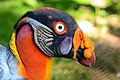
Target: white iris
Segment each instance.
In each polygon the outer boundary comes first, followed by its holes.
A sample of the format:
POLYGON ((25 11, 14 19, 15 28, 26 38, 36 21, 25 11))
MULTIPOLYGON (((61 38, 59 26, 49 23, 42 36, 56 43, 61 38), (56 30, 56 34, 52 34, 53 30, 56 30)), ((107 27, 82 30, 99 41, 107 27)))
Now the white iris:
POLYGON ((64 30, 64 25, 62 24, 57 24, 56 26, 56 30, 59 32, 63 32, 64 30))

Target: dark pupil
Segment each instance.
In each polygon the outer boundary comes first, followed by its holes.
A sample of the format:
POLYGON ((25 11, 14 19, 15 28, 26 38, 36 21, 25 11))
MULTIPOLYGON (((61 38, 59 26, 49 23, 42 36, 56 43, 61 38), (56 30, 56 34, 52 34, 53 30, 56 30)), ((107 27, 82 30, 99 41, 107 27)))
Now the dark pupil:
POLYGON ((62 29, 62 26, 57 27, 60 29, 62 29))

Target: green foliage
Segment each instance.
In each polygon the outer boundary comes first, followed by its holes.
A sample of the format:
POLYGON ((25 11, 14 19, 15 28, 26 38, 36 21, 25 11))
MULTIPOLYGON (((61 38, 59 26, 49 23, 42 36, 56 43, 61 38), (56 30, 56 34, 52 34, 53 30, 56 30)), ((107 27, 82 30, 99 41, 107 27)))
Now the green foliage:
POLYGON ((59 62, 55 60, 58 60, 58 58, 55 58, 54 61, 52 69, 52 76, 51 80, 67 80, 65 79, 70 80, 90 80, 91 76, 91 74, 88 70, 87 72, 87 69, 83 69, 86 67, 84 67, 78 63, 70 60, 63 59, 59 59, 60 61, 59 62))

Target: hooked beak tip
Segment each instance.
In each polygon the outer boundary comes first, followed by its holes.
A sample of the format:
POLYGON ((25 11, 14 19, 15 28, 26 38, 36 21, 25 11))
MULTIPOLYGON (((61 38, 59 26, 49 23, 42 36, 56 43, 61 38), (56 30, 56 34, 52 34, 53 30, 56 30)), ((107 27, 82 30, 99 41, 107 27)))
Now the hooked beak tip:
POLYGON ((85 66, 90 68, 94 66, 96 58, 95 60, 95 54, 94 51, 89 59, 86 59, 86 58, 79 61, 79 63, 80 63, 85 66))

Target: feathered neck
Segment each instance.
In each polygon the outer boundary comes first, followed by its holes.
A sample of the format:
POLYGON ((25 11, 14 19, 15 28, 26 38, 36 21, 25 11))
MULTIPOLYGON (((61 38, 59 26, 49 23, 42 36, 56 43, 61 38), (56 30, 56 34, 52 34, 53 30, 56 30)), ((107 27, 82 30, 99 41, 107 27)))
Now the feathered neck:
POLYGON ((27 24, 23 26, 20 30, 17 35, 16 42, 16 47, 14 46, 16 49, 17 47, 17 53, 19 53, 19 55, 17 54, 18 55, 14 54, 16 55, 18 60, 20 63, 21 66, 21 63, 24 68, 22 68, 20 67, 21 70, 19 71, 25 72, 27 76, 26 77, 30 80, 50 80, 51 62, 52 64, 51 60, 52 62, 51 58, 43 54, 42 51, 41 52, 35 44, 33 38, 33 32, 30 26, 30 25, 27 24))
POLYGON ((20 74, 19 76, 18 65, 19 63, 16 59, 16 58, 12 53, 9 47, 10 46, 6 47, 6 48, 0 45, 0 69, 1 71, 0 76, 0 80, 24 80, 24 79, 20 74))

